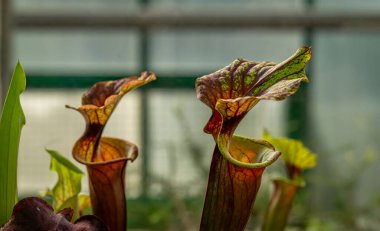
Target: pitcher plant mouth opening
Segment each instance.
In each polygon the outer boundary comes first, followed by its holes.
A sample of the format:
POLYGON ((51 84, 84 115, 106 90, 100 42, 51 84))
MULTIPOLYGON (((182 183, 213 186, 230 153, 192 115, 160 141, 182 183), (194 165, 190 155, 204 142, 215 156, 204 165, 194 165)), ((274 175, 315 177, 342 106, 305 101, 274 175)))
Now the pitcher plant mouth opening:
POLYGON ((212 114, 204 128, 205 132, 212 135, 216 144, 213 155, 210 171, 209 180, 201 223, 201 230, 244 230, 246 224, 250 215, 255 198, 261 182, 261 176, 266 167, 273 163, 280 156, 280 152, 274 150, 273 146, 268 142, 234 135, 235 130, 242 119, 260 100, 268 99, 273 100, 283 100, 297 91, 301 83, 308 81, 305 72, 305 67, 311 56, 311 48, 303 47, 286 60, 278 64, 271 62, 254 62, 243 59, 237 59, 227 66, 213 73, 196 79, 196 88, 197 98, 211 108, 212 114), (238 187, 243 190, 235 191, 238 187))
POLYGON ((224 158, 229 162, 237 166, 245 168, 264 168, 270 165, 280 157, 281 153, 276 151, 272 145, 264 140, 257 140, 248 138, 243 136, 233 135, 231 140, 228 144, 228 146, 224 146, 223 140, 218 138, 218 148, 224 158), (242 146, 243 142, 245 144, 244 151, 242 146))
POLYGON ((76 108, 69 106, 65 107, 79 111, 85 119, 86 125, 84 133, 75 144, 73 148, 73 156, 75 160, 87 166, 87 170, 89 178, 91 202, 93 206, 94 214, 103 219, 111 231, 125 231, 126 227, 126 217, 125 180, 125 169, 128 161, 134 162, 138 155, 138 149, 136 145, 132 143, 118 138, 102 137, 102 132, 109 119, 122 97, 131 90, 146 84, 156 79, 155 73, 144 72, 139 76, 134 76, 111 81, 98 82, 85 93, 82 98, 82 106, 76 108), (108 203, 103 203, 105 199, 108 203))

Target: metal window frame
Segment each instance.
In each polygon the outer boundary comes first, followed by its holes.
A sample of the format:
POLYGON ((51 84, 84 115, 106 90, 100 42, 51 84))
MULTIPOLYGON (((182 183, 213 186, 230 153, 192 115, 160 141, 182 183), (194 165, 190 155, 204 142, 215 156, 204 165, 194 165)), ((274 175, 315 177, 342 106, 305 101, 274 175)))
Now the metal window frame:
POLYGON ((163 27, 168 28, 240 28, 319 28, 331 29, 354 28, 380 29, 380 14, 372 12, 327 11, 308 9, 301 11, 285 11, 225 10, 206 10, 202 9, 182 10, 146 8, 146 9, 131 10, 123 13, 105 12, 94 13, 90 14, 85 12, 81 13, 59 12, 38 14, 27 13, 15 16, 14 23, 15 28, 45 28, 49 29, 54 28, 112 28, 116 29, 135 28, 143 28, 147 29, 163 27))
POLYGON ((11 22, 12 18, 12 14, 9 0, 0 0, 0 75, 1 79, 0 84, 1 82, 0 89, 0 113, 2 110, 2 106, 5 100, 6 93, 6 89, 7 89, 10 82, 9 64, 9 60, 11 43, 11 28, 12 24, 11 22))

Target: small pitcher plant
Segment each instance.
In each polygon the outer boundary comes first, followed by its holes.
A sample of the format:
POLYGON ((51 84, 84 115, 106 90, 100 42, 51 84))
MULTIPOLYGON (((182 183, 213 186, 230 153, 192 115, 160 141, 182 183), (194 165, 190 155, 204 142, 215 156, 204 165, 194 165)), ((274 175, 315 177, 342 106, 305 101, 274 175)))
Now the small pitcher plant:
POLYGON ((282 153, 282 158, 285 164, 287 172, 287 178, 281 177, 276 177, 272 179, 274 185, 274 189, 271 197, 269 206, 266 212, 262 228, 262 231, 282 231, 285 229, 294 198, 299 187, 304 187, 305 183, 301 175, 304 170, 314 168, 317 162, 317 156, 304 146, 301 141, 287 138, 273 138, 268 131, 264 130, 263 139, 273 144, 274 147, 282 153))

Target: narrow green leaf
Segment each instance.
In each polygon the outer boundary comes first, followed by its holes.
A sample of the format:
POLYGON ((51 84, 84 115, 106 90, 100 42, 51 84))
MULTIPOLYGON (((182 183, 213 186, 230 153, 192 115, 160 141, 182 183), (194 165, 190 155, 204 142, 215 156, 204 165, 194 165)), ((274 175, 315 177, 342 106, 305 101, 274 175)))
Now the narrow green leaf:
POLYGON ((51 191, 53 199, 53 206, 54 210, 59 211, 65 208, 71 207, 74 211, 74 219, 76 219, 78 215, 78 195, 81 190, 81 181, 83 176, 83 172, 66 158, 56 151, 47 149, 46 151, 51 155, 51 161, 50 170, 56 172, 58 176, 58 180, 57 182, 51 191))
POLYGON ((19 143, 22 128, 25 123, 25 118, 20 101, 20 94, 25 90, 26 84, 26 79, 24 71, 19 61, 16 65, 7 94, 1 116, 0 123, 0 225, 6 223, 12 213, 13 208, 17 201, 17 163, 19 143))

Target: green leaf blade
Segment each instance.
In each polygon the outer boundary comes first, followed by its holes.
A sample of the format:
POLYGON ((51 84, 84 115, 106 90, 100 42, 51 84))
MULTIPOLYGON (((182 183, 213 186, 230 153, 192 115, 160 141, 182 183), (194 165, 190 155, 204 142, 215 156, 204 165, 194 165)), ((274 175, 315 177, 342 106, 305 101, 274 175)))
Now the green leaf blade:
POLYGON ((25 122, 25 116, 22 109, 20 99, 20 94, 26 89, 26 78, 25 73, 19 61, 16 65, 7 94, 1 116, 0 123, 0 199, 0 225, 6 223, 12 213, 13 208, 17 201, 17 164, 19 143, 21 134, 21 130, 25 122))
POLYGON ((78 215, 78 196, 81 190, 81 181, 84 174, 82 171, 57 151, 46 149, 46 151, 51 155, 51 161, 50 170, 56 172, 58 176, 58 180, 51 192, 54 199, 53 202, 53 208, 57 211, 61 210, 68 207, 72 208, 74 211, 74 220, 78 215))

